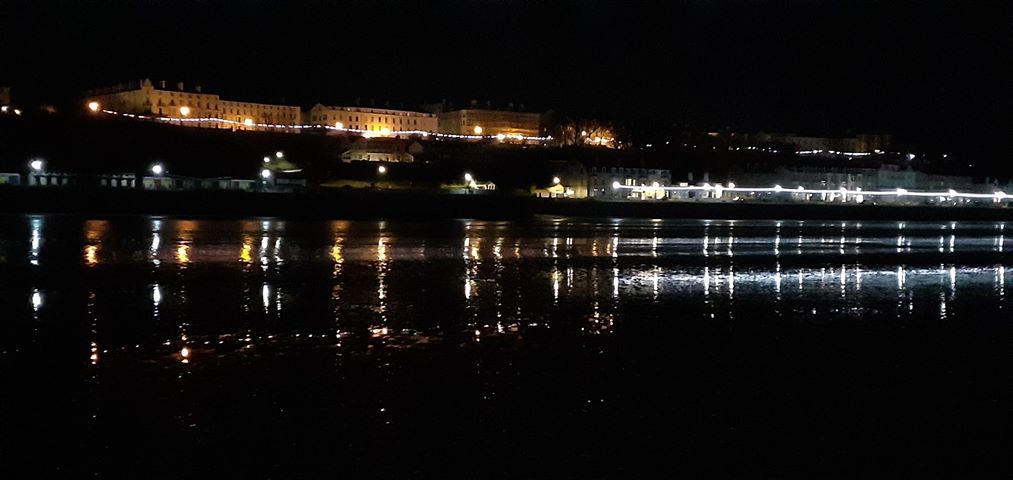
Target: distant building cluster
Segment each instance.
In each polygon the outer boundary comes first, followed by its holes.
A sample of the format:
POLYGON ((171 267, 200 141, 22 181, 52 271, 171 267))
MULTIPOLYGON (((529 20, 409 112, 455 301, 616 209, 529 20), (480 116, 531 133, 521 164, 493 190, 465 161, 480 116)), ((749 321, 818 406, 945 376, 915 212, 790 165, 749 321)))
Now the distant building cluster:
POLYGON ((787 189, 802 187, 806 189, 888 190, 903 189, 908 190, 937 191, 951 189, 969 192, 993 193, 998 186, 990 182, 976 184, 972 177, 931 173, 889 164, 876 167, 856 167, 836 165, 809 165, 781 166, 770 172, 744 172, 734 174, 735 180, 739 185, 762 186, 780 185, 787 189))
POLYGON ((884 134, 859 134, 847 136, 824 137, 799 135, 792 133, 757 133, 723 132, 708 132, 700 134, 690 134, 688 140, 691 145, 701 145, 718 146, 736 149, 770 148, 779 149, 792 149, 798 152, 814 154, 820 153, 863 154, 872 154, 886 151, 891 148, 893 140, 892 136, 884 134))
POLYGON ((129 115, 159 117, 187 126, 241 130, 297 131, 306 127, 320 127, 354 131, 368 137, 436 134, 495 137, 503 141, 523 141, 529 137, 537 137, 540 132, 540 117, 537 113, 471 108, 432 113, 357 106, 338 106, 318 104, 303 113, 298 106, 233 101, 223 99, 217 94, 203 92, 199 86, 187 91, 183 83, 176 83, 173 88, 163 81, 156 84, 149 79, 95 90, 88 92, 86 101, 95 110, 107 110, 129 115))

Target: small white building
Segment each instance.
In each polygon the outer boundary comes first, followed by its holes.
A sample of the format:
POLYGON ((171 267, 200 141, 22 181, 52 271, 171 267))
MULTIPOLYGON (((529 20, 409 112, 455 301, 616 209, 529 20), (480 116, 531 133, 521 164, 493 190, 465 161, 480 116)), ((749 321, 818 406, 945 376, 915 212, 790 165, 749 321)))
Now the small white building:
POLYGON ((661 199, 668 198, 668 192, 660 188, 648 188, 635 190, 627 188, 612 188, 615 183, 627 187, 666 187, 671 185, 671 171, 666 169, 629 168, 625 167, 592 167, 588 175, 587 194, 590 198, 611 200, 622 199, 661 199))

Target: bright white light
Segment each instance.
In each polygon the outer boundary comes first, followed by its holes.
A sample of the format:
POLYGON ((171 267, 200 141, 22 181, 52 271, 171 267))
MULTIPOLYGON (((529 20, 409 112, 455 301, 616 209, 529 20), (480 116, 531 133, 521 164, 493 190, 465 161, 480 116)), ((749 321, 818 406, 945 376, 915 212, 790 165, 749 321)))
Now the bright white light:
POLYGON ((30 162, 30 166, 32 170, 37 171, 41 171, 43 167, 43 162, 40 160, 34 160, 30 162))
POLYGON ((157 164, 152 165, 151 170, 151 172, 155 175, 162 175, 164 171, 164 167, 160 164, 155 163, 157 164))
POLYGON ((956 190, 952 189, 949 189, 948 192, 949 196, 953 196, 957 195, 957 194, 956 190))
POLYGON ((506 136, 506 135, 501 133, 496 135, 497 140, 501 141, 505 140, 506 136))
POLYGON ((469 183, 473 182, 474 178, 473 178, 472 174, 466 172, 464 175, 464 178, 465 182, 469 183))
POLYGON ((243 124, 247 126, 253 126, 254 124, 253 119, 251 118, 246 118, 245 120, 244 118, 243 124))
POLYGON ((36 290, 32 295, 32 303, 33 309, 37 311, 43 304, 43 300, 40 292, 36 290))
POLYGON ((659 188, 660 188, 660 183, 656 181, 652 183, 652 187, 656 189, 659 188))
POLYGON ((282 151, 278 151, 275 153, 275 157, 279 159, 283 158, 284 157, 284 153, 282 151))
POLYGON ((261 177, 266 180, 270 178, 271 176, 271 171, 267 169, 263 169, 261 172, 261 177))
POLYGON ((88 103, 88 107, 90 111, 95 112, 99 110, 100 106, 100 105, 97 101, 93 101, 88 103))
POLYGON ((390 134, 391 132, 391 130, 389 128, 385 127, 383 127, 380 132, 381 134, 385 136, 390 134))
POLYGON ((268 164, 266 163, 270 163, 271 160, 270 157, 266 156, 264 157, 263 158, 263 163, 268 164))
POLYGON ((906 189, 901 188, 897 188, 896 191, 896 195, 903 195, 907 193, 908 193, 906 189))
POLYGON ((335 128, 338 129, 344 129, 344 126, 342 122, 336 122, 335 124, 335 128))
POLYGON ((475 126, 473 130, 475 135, 481 135, 483 131, 482 127, 480 126, 475 126))
POLYGON ((733 182, 729 182, 727 187, 728 189, 732 189, 736 188, 735 184, 733 182))
POLYGON ((775 191, 778 192, 782 191, 783 187, 780 185, 775 185, 774 188, 775 191))
POLYGON ((557 176, 554 176, 552 179, 553 184, 559 184, 561 183, 561 179, 557 176))
POLYGON ((708 183, 704 183, 702 187, 704 191, 708 191, 712 189, 712 186, 708 183))
POLYGON ((180 114, 183 116, 189 116, 191 112, 191 109, 187 106, 181 106, 179 110, 180 114))
POLYGON ((612 184, 612 188, 615 189, 616 189, 620 188, 621 185, 620 184, 618 181, 614 181, 612 184))
POLYGON ((384 174, 387 172, 387 168, 383 165, 380 165, 377 170, 379 174, 384 174))

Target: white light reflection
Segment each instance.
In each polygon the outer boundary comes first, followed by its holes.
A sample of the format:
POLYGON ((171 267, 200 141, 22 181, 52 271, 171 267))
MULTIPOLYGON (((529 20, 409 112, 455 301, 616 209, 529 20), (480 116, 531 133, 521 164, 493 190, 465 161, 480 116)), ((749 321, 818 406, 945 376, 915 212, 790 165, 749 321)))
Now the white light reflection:
POLYGON ((619 296, 619 286, 620 282, 619 277, 619 269, 614 267, 612 272, 613 280, 613 284, 612 295, 614 299, 618 300, 619 296))
POLYGON ((43 297, 38 289, 34 289, 31 297, 31 301, 33 312, 37 314, 39 310, 43 304, 43 297))
POLYGON ((30 254, 29 259, 31 264, 37 266, 39 265, 39 258, 41 246, 41 233, 43 221, 43 217, 32 217, 30 220, 30 226, 31 230, 30 237, 30 254))
POLYGON ((158 257, 158 251, 161 243, 160 234, 162 223, 160 219, 154 219, 152 222, 152 238, 149 250, 149 256, 152 262, 156 267, 160 265, 160 260, 158 257))
POLYGON ((271 297, 270 293, 270 287, 265 282, 262 286, 262 303, 265 315, 269 313, 270 297, 271 297))
MULTIPOLYGON (((776 225, 774 244, 774 257, 780 257, 781 230, 782 222, 778 221, 776 225)), ((780 284, 780 281, 778 281, 778 288, 780 284)))

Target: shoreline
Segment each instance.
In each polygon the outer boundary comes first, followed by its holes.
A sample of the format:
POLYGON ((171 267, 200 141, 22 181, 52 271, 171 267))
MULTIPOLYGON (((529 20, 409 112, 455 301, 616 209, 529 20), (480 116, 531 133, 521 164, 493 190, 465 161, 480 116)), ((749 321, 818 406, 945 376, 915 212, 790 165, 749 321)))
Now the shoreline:
POLYGON ((735 219, 810 220, 892 220, 1013 221, 1013 208, 963 207, 827 205, 787 203, 707 203, 685 202, 607 201, 580 199, 544 199, 500 193, 457 194, 414 190, 340 190, 299 193, 276 193, 221 191, 168 191, 19 187, 2 187, 0 191, 0 214, 72 214, 95 215, 143 214, 152 215, 277 217, 319 219, 437 219, 468 218, 494 220, 523 220, 540 215, 585 218, 735 219))

